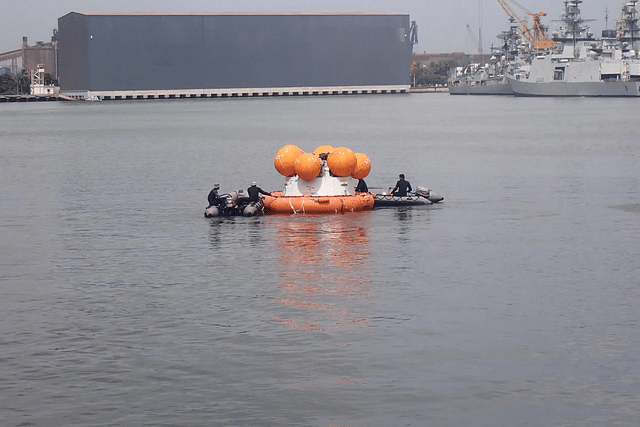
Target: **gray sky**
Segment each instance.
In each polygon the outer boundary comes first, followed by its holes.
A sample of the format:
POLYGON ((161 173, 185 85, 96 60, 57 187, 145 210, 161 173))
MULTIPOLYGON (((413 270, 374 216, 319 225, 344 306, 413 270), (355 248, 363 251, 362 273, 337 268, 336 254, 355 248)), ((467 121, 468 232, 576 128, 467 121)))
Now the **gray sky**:
MULTIPOLYGON (((476 45, 469 33, 467 25, 472 29, 474 39, 478 38, 480 4, 482 4, 482 28, 485 53, 491 44, 499 44, 496 35, 509 27, 508 18, 496 0, 317 0, 313 2, 305 2, 289 0, 154 0, 111 0, 107 1, 83 0, 24 0, 16 1, 2 0, 4 4, 0 25, 0 53, 21 48, 22 36, 27 36, 30 45, 34 45, 36 41, 50 41, 53 29, 57 27, 58 18, 70 12, 172 12, 295 11, 367 11, 403 13, 409 14, 411 20, 415 20, 419 27, 419 43, 413 50, 417 53, 464 51, 470 53, 476 52, 476 45)), ((585 0, 581 7, 583 19, 596 19, 589 24, 597 37, 605 27, 605 8, 609 9, 609 28, 613 27, 626 0, 585 0)), ((519 4, 534 12, 544 11, 549 14, 542 22, 554 29, 564 7, 564 0, 516 0, 519 4)), ((516 6, 512 8, 522 17, 527 13, 516 6)))

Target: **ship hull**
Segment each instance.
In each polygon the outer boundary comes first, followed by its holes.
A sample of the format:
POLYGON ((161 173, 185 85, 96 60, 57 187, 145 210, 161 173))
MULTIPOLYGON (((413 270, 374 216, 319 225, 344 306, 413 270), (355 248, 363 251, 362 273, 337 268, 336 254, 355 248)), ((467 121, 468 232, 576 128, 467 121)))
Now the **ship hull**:
POLYGON ((550 82, 544 83, 530 82, 519 80, 509 79, 514 95, 521 97, 534 97, 538 96, 545 97, 636 97, 640 96, 640 82, 634 81, 614 81, 610 82, 602 81, 580 82, 550 82))
POLYGON ((501 83, 482 86, 473 86, 469 85, 451 86, 449 88, 449 93, 452 95, 513 95, 513 92, 509 83, 505 82, 506 83, 501 83))

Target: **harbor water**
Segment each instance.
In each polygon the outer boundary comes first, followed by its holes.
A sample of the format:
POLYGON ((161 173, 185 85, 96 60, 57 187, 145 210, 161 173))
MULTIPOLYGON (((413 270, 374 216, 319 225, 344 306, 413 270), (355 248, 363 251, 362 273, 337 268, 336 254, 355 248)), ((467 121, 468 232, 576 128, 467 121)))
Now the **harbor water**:
POLYGON ((350 426, 510 427, 637 426, 640 418, 640 330, 640 149, 636 99, 457 97, 442 94, 385 95, 153 101, 0 104, 0 426, 350 426), (204 219, 208 191, 219 181, 222 192, 246 188, 254 180, 266 191, 281 190, 285 180, 274 169, 273 156, 286 143, 311 151, 320 145, 346 146, 371 158, 368 187, 391 187, 402 172, 413 186, 426 186, 445 197, 444 204, 329 216, 292 215, 204 219))

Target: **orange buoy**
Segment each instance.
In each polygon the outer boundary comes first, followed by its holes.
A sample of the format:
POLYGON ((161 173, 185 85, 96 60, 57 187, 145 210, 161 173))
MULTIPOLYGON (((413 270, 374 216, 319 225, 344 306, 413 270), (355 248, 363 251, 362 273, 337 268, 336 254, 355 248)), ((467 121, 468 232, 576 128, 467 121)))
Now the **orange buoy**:
POLYGON ((303 152, 300 148, 294 145, 286 145, 278 151, 274 159, 274 165, 277 171, 282 175, 288 177, 294 175, 295 171, 294 169, 296 160, 303 152))
POLYGON ((323 145, 318 147, 312 152, 317 156, 324 153, 329 153, 334 149, 332 146, 328 145, 323 145))
POLYGON ((295 161, 294 168, 295 174, 299 176, 303 180, 311 180, 317 177, 321 170, 322 166, 322 161, 315 154, 311 153, 304 153, 299 155, 295 161))
POLYGON ((369 158, 365 154, 359 153, 355 153, 357 161, 356 167, 354 171, 352 172, 351 176, 356 179, 364 179, 370 173, 371 167, 371 162, 369 158))
POLYGON ((351 150, 345 147, 339 147, 332 150, 332 151, 327 158, 327 164, 330 170, 335 176, 342 177, 346 177, 351 175, 357 166, 357 157, 351 150))

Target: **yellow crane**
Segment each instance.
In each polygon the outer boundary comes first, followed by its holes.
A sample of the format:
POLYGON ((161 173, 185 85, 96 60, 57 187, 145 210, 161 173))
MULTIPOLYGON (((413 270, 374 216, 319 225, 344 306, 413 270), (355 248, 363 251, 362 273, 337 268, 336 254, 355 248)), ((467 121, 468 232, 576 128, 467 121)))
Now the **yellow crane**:
POLYGON ((547 16, 547 12, 541 12, 536 14, 531 13, 527 13, 527 15, 532 16, 534 24, 533 31, 533 49, 548 49, 557 43, 547 38, 540 20, 541 17, 547 16))
POLYGON ((547 15, 544 11, 537 14, 531 13, 526 14, 533 17, 534 24, 533 31, 529 29, 525 21, 513 11, 511 7, 507 4, 505 0, 496 0, 508 16, 512 22, 517 21, 521 28, 521 33, 531 45, 533 49, 547 49, 553 46, 555 42, 547 38, 541 23, 540 22, 540 18, 547 15))

